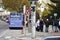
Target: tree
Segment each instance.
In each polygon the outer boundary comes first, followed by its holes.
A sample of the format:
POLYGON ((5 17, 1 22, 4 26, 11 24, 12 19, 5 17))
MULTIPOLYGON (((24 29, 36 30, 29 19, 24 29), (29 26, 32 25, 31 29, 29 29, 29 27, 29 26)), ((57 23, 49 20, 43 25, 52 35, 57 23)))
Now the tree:
POLYGON ((18 12, 22 12, 23 5, 30 6, 30 2, 27 0, 2 0, 4 8, 10 11, 18 12))
POLYGON ((54 3, 58 3, 59 0, 49 0, 54 3))
POLYGON ((39 14, 40 13, 36 12, 36 22, 39 18, 40 20, 39 14))
MULTIPOLYGON (((54 6, 51 4, 48 5, 53 8, 52 13, 56 13, 58 14, 57 18, 60 18, 60 0, 50 0, 51 2, 56 4, 56 6, 54 6)), ((52 15, 53 15, 54 14, 52 14, 52 15)))
POLYGON ((50 15, 52 10, 53 10, 53 8, 47 5, 49 4, 47 2, 46 7, 42 13, 41 16, 43 18, 47 17, 45 18, 49 18, 48 15, 50 15))
POLYGON ((36 19, 39 19, 40 17, 40 10, 37 9, 40 8, 41 4, 40 5, 37 1, 36 6, 36 19))

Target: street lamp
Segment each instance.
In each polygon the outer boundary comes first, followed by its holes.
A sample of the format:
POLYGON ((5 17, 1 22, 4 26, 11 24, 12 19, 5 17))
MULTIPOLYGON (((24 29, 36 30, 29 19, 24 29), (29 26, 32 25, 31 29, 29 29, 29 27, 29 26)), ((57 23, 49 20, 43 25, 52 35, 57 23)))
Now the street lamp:
POLYGON ((54 17, 56 20, 57 14, 57 13, 54 13, 54 17))
POLYGON ((57 13, 54 13, 55 18, 57 15, 57 13))

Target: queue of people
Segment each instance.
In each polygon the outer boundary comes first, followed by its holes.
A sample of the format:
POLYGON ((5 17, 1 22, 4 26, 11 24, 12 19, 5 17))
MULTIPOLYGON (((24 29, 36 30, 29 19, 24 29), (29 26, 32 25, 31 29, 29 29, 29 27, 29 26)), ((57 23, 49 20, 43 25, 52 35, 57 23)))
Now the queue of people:
POLYGON ((44 26, 45 24, 45 32, 50 32, 47 30, 51 29, 48 27, 52 27, 51 31, 58 32, 59 29, 60 31, 60 18, 59 20, 57 19, 54 20, 50 19, 38 19, 36 23, 37 23, 36 31, 38 31, 43 32, 44 26))

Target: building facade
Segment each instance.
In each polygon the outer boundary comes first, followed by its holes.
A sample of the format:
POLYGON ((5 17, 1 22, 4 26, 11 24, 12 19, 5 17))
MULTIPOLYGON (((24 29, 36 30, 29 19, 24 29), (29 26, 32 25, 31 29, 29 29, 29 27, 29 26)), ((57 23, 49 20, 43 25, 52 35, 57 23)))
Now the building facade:
POLYGON ((3 5, 2 0, 0 0, 0 16, 3 16, 11 14, 10 13, 10 12, 4 9, 2 3, 3 5))

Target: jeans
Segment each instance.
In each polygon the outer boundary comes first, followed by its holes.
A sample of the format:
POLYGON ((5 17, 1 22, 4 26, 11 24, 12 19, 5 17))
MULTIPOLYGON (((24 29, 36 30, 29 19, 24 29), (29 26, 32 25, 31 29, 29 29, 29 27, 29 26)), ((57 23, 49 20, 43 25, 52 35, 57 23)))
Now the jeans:
POLYGON ((53 26, 56 28, 54 28, 55 30, 53 31, 57 32, 58 31, 58 27, 57 26, 53 26))
POLYGON ((43 32, 43 26, 40 26, 40 31, 43 32))
POLYGON ((46 27, 45 30, 45 32, 48 32, 48 27, 46 27))

